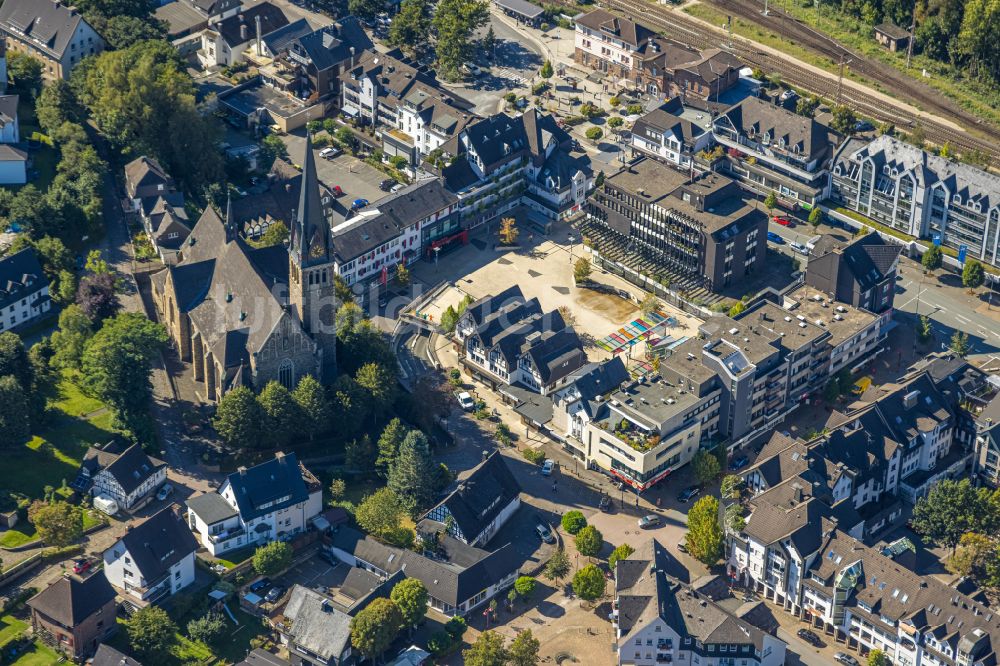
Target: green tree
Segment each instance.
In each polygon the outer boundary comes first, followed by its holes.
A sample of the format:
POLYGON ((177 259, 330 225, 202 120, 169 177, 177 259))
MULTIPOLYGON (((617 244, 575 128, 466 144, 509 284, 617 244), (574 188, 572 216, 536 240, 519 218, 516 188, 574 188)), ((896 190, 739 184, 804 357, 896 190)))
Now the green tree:
POLYGON ((591 273, 591 263, 587 258, 581 257, 574 265, 574 280, 577 284, 589 280, 591 273))
POLYGON ((103 401, 114 412, 114 426, 135 439, 152 439, 153 427, 147 411, 152 391, 150 379, 153 359, 163 349, 168 339, 166 331, 162 325, 153 322, 138 312, 121 313, 105 321, 103 326, 86 344, 82 360, 82 387, 89 394, 103 401))
POLYGON ((366 497, 356 509, 355 518, 359 526, 365 532, 374 536, 384 538, 399 528, 405 509, 399 497, 390 488, 381 488, 366 497))
MULTIPOLYGON (((338 430, 340 435, 347 438, 357 435, 363 425, 368 419, 367 405, 365 401, 364 393, 353 378, 348 375, 340 375, 331 388, 331 408, 336 417, 338 430)), ((374 456, 370 463, 374 466, 374 456)), ((364 470, 363 466, 354 469, 364 470)))
POLYGON ((552 64, 549 60, 545 60, 539 71, 539 75, 544 79, 550 79, 554 74, 554 70, 552 64))
POLYGON ((415 515, 430 505, 436 494, 434 482, 436 475, 436 466, 431 456, 427 439, 423 433, 415 430, 408 433, 400 445, 398 455, 390 467, 387 482, 388 487, 399 497, 405 509, 415 515))
POLYGON ((351 645, 365 657, 374 661, 387 649, 398 636, 403 623, 403 617, 401 611, 392 600, 383 598, 376 598, 365 608, 359 612, 351 621, 351 645))
POLYGON ((36 101, 36 114, 39 126, 47 134, 52 135, 64 122, 77 122, 82 113, 68 80, 56 79, 43 88, 36 101))
POLYGON ((436 50, 438 70, 445 80, 456 81, 460 79, 462 65, 473 60, 473 46, 471 39, 476 30, 488 23, 490 12, 488 3, 482 0, 439 0, 432 22, 432 26, 436 37, 436 50))
POLYGON ((692 466, 696 479, 699 484, 704 484, 716 478, 721 473, 721 467, 717 457, 710 452, 704 449, 699 449, 695 454, 692 460, 692 466))
POLYGON ((244 451, 260 448, 263 422, 263 411, 252 390, 244 385, 233 389, 224 394, 218 405, 213 422, 216 431, 230 450, 244 451))
POLYGON ((625 121, 621 116, 613 116, 607 119, 607 124, 613 131, 623 126, 625 121))
POLYGON ((504 640, 502 636, 491 630, 487 630, 480 634, 471 647, 462 653, 466 666, 504 666, 507 662, 507 652, 504 646, 504 640))
POLYGON ((926 271, 933 272, 941 267, 943 260, 943 255, 939 246, 931 244, 923 254, 921 258, 921 264, 926 271))
POLYGON ((968 333, 956 330, 953 335, 950 342, 949 348, 961 357, 966 357, 971 350, 972 346, 968 333))
POLYGON ((933 485, 927 495, 918 499, 913 509, 911 523, 916 532, 954 551, 962 536, 967 533, 979 532, 983 520, 990 516, 989 498, 988 494, 979 492, 967 479, 956 480, 944 479, 933 485))
POLYGON ((824 220, 824 214, 822 210, 816 205, 810 212, 808 217, 808 221, 810 225, 814 227, 818 227, 824 220))
POLYGON ((17 450, 25 444, 31 436, 31 421, 28 406, 28 398, 24 389, 12 375, 0 376, 0 450, 17 450))
POLYGON ((820 101, 816 96, 804 96, 797 99, 795 112, 800 115, 808 117, 812 117, 818 107, 819 107, 820 101))
POLYGON ((18 90, 32 96, 41 86, 41 78, 43 66, 41 61, 22 52, 12 51, 7 54, 7 67, 8 75, 18 90))
POLYGON ((53 362, 58 368, 79 369, 84 350, 87 342, 93 334, 92 322, 76 304, 70 304, 63 309, 59 316, 58 323, 58 328, 51 336, 52 345, 55 351, 53 362))
POLYGON ((988 75, 995 81, 1000 81, 1000 8, 994 0, 968 0, 964 5, 964 11, 960 29, 955 40, 958 52, 967 59, 969 70, 972 75, 988 75))
POLYGON ((737 301, 728 309, 727 314, 730 318, 736 318, 746 310, 746 304, 741 301, 737 301))
POLYGON ((377 451, 368 434, 366 433, 361 437, 353 440, 345 446, 345 461, 349 468, 360 472, 364 475, 369 475, 375 463, 377 451))
POLYGON ((588 525, 580 530, 575 537, 575 544, 579 554, 589 557, 594 557, 598 555, 603 545, 603 534, 593 526, 588 525))
POLYGON ((739 500, 745 485, 744 479, 738 475, 729 474, 723 477, 720 487, 720 496, 724 499, 735 500, 739 500))
POLYGON ((705 496, 696 502, 688 513, 688 530, 685 543, 691 555, 706 565, 711 566, 715 564, 723 554, 724 546, 724 534, 719 522, 719 503, 717 499, 711 496, 705 496))
POLYGON ((59 548, 70 545, 79 540, 83 533, 83 516, 81 508, 63 501, 56 501, 45 503, 36 500, 29 509, 29 520, 34 525, 39 537, 46 545, 59 548))
POLYGON ((832 377, 826 383, 823 390, 823 399, 828 403, 832 403, 839 399, 842 392, 841 387, 836 377, 832 377))
POLYGON ((971 293, 985 282, 985 272, 982 264, 974 259, 968 259, 963 266, 962 277, 963 284, 971 293))
POLYGON ((507 650, 507 663, 511 666, 536 666, 539 662, 540 641, 534 637, 530 629, 526 629, 519 632, 513 640, 507 650))
POLYGON ((388 478, 389 471, 399 454, 399 449, 410 430, 398 418, 393 418, 383 430, 378 441, 378 456, 376 460, 376 467, 381 477, 388 478))
POLYGON ((262 576, 274 576, 286 570, 292 564, 293 551, 290 545, 282 541, 274 541, 256 549, 252 558, 252 563, 255 571, 262 576))
POLYGON ((586 138, 592 141, 597 142, 602 138, 604 134, 602 129, 595 126, 587 128, 584 134, 586 138))
POLYGON ((271 380, 265 386, 257 398, 260 405, 262 417, 263 443, 272 448, 282 448, 288 446, 301 427, 301 417, 297 405, 288 389, 276 380, 271 380))
POLYGON ((608 559, 608 565, 611 571, 614 572, 617 562, 624 560, 631 556, 635 551, 633 547, 626 543, 618 546, 614 549, 608 559))
POLYGON ((442 314, 440 322, 442 329, 449 333, 454 332, 458 322, 459 316, 455 308, 451 305, 449 305, 442 314))
POLYGON ((415 627, 423 621, 428 607, 429 595, 427 589, 419 579, 413 578, 406 578, 395 585, 391 591, 390 598, 397 606, 401 615, 401 626, 409 628, 415 627))
POLYGON ((400 47, 403 52, 411 57, 421 55, 429 44, 431 21, 431 4, 426 0, 402 0, 399 13, 394 17, 389 29, 389 44, 400 47))
POLYGON ((520 576, 515 580, 514 589, 517 595, 523 598, 528 597, 534 590, 538 582, 533 577, 527 576, 520 576))
POLYGON ((388 365, 377 363, 367 363, 359 368, 355 376, 356 383, 366 394, 369 402, 368 409, 376 420, 386 414, 396 398, 396 378, 395 373, 388 365))
POLYGON ((547 580, 560 581, 568 575, 570 571, 570 561, 568 556, 563 549, 559 548, 551 557, 544 567, 543 574, 547 580))
POLYGON ((298 414, 303 420, 303 424, 308 432, 311 440, 315 438, 316 434, 329 430, 332 413, 331 405, 324 388, 312 375, 306 375, 301 378, 292 394, 292 398, 296 405, 298 414))
POLYGON ((920 315, 916 330, 918 342, 925 343, 931 340, 933 336, 933 330, 930 318, 925 315, 920 315))
POLYGON ((743 509, 741 505, 736 502, 726 507, 725 512, 725 523, 728 530, 735 533, 741 532, 745 527, 746 522, 743 513, 743 509))
POLYGON ((331 482, 329 489, 330 498, 335 502, 342 501, 346 493, 346 482, 341 478, 334 478, 331 482))
POLYGON ((877 648, 868 653, 867 666, 892 666, 892 663, 888 656, 881 650, 877 648))
POLYGON ((28 355, 21 338, 18 334, 8 331, 0 333, 0 377, 9 375, 13 377, 22 388, 26 389, 30 388, 32 376, 31 366, 28 355))
POLYGON ((832 117, 830 125, 834 130, 842 134, 847 135, 853 134, 855 126, 857 122, 857 118, 853 110, 845 105, 835 106, 832 110, 832 117))
POLYGON ((227 628, 225 619, 220 613, 211 611, 200 617, 193 619, 188 623, 187 628, 188 635, 193 639, 209 645, 213 644, 220 640, 226 633, 227 628))
POLYGON ((131 16, 113 16, 105 21, 103 26, 96 24, 95 26, 110 47, 116 50, 125 49, 143 40, 158 39, 164 37, 164 32, 159 22, 147 21, 131 16))
POLYGON ((587 526, 587 522, 582 512, 578 510, 572 510, 567 512, 562 516, 561 525, 565 531, 572 535, 578 534, 583 528, 587 526))
POLYGON ((146 658, 161 659, 170 649, 176 640, 177 627, 166 612, 161 607, 150 605, 135 612, 126 622, 126 629, 131 649, 146 658))
POLYGON ((604 574, 595 564, 590 564, 577 571, 573 578, 572 585, 574 593, 579 597, 587 601, 593 601, 603 596, 605 591, 606 581, 604 574))
POLYGON ((771 215, 774 209, 778 203, 778 198, 776 193, 772 189, 765 198, 763 205, 767 209, 769 217, 771 215))
POLYGON ((277 220, 268 226, 267 230, 264 233, 257 241, 253 242, 253 245, 258 248, 264 248, 283 245, 290 239, 290 231, 283 221, 277 220))
POLYGON ((644 316, 648 316, 663 306, 657 297, 651 293, 647 293, 640 302, 639 305, 640 310, 644 316))
POLYGON ((989 567, 1000 557, 1000 547, 995 540, 986 535, 977 533, 968 533, 962 535, 954 552, 945 562, 947 570, 956 575, 971 577, 980 582, 988 584, 987 580, 989 567))

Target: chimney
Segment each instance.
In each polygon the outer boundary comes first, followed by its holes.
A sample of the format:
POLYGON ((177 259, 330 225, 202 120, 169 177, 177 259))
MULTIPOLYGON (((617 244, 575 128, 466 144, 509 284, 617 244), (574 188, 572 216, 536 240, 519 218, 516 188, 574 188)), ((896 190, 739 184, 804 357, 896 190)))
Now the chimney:
POLYGON ((903 399, 903 403, 904 409, 909 410, 913 408, 917 404, 920 394, 919 390, 915 390, 906 394, 903 399))
POLYGON ((275 459, 279 462, 283 462, 285 457, 285 455, 282 451, 279 451, 275 452, 275 459))
POLYGON ((350 58, 350 68, 353 69, 355 65, 355 46, 354 48, 353 46, 349 48, 350 58))
POLYGON ((258 57, 262 56, 262 35, 261 18, 259 14, 255 17, 256 33, 256 53, 258 57))
POLYGON ((792 485, 793 491, 793 499, 796 504, 803 502, 803 489, 801 485, 797 483, 792 485))
POLYGON ((246 42, 248 38, 248 28, 246 23, 240 23, 240 34, 241 42, 246 42))
POLYGON ((241 466, 237 468, 237 472, 242 476, 246 475, 247 469, 245 466, 241 466))

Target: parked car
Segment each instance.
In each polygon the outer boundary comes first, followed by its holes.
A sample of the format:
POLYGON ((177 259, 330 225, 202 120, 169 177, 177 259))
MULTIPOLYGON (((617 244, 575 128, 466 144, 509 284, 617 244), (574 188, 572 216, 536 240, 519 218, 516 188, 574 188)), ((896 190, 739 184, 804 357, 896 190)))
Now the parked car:
POLYGON ((730 464, 730 469, 733 471, 738 471, 746 467, 749 463, 749 457, 745 455, 741 455, 733 459, 730 464))
POLYGON ((339 562, 335 556, 331 551, 324 549, 320 549, 318 554, 321 559, 329 564, 333 566, 338 566, 339 562))
POLYGON ((276 585, 270 589, 264 597, 266 602, 273 603, 278 601, 285 592, 285 588, 279 585, 276 585))
POLYGON ((776 215, 772 217, 772 221, 782 226, 791 227, 795 224, 789 219, 785 217, 776 215))
POLYGON ((555 464, 554 460, 549 459, 545 459, 542 465, 541 472, 542 476, 549 476, 552 474, 555 464))
POLYGON ((545 525, 539 522, 535 527, 536 532, 543 542, 550 544, 555 543, 555 538, 550 529, 545 525))
POLYGON ((339 185, 334 185, 331 189, 330 187, 331 192, 334 197, 338 198, 344 195, 345 193, 339 185))
POLYGON ((82 574, 90 570, 93 566, 93 562, 88 559, 82 558, 74 561, 73 568, 73 574, 82 574))
POLYGON ((780 245, 785 243, 784 239, 779 235, 777 233, 768 231, 767 234, 767 241, 780 245))
POLYGON ((784 102, 795 99, 799 97, 798 93, 791 89, 787 89, 782 93, 780 97, 780 101, 784 102))
POLYGON ((689 552, 684 542, 680 542, 677 547, 680 552, 687 554, 689 552))
POLYGON ((603 512, 611 512, 612 508, 612 503, 610 497, 606 495, 602 495, 600 499, 599 506, 599 510, 603 512))
POLYGON ((651 514, 642 517, 638 521, 638 527, 641 529, 650 529, 658 527, 663 524, 659 515, 651 514))
POLYGON ((874 125, 870 122, 865 120, 857 121, 853 129, 858 132, 867 132, 872 131, 875 129, 874 125))
POLYGON ((699 494, 701 489, 697 486, 691 486, 686 488, 679 493, 677 497, 677 500, 682 503, 685 503, 691 500, 699 494))
POLYGON ((850 666, 859 666, 858 660, 852 656, 846 653, 842 652, 837 652, 834 656, 835 660, 843 664, 850 666))
POLYGON ((387 192, 393 187, 396 183, 395 179, 388 178, 382 180, 379 185, 380 190, 387 192))
POLYGON ((331 146, 322 149, 319 153, 319 157, 326 159, 332 159, 342 154, 342 150, 336 147, 331 146))
POLYGON ((172 495, 174 491, 174 487, 169 483, 164 483, 157 492, 156 497, 157 500, 164 501, 172 495))
POLYGON ((259 594, 271 586, 271 581, 266 577, 265 577, 253 583, 248 587, 249 591, 254 593, 259 594))
POLYGON ((357 210, 365 207, 369 205, 369 200, 362 198, 357 198, 352 203, 352 210, 357 210))
POLYGON ((405 187, 406 186, 402 183, 397 183, 390 188, 390 192, 394 193, 399 191, 405 187))
POLYGON ((814 646, 821 646, 822 642, 818 635, 807 629, 799 629, 797 632, 797 636, 802 640, 814 646))
POLYGON ((808 255, 810 251, 806 246, 800 243, 794 241, 789 243, 790 248, 795 252, 797 252, 801 254, 808 255))
POLYGON ((465 411, 469 412, 473 411, 475 407, 475 403, 472 397, 468 392, 462 391, 457 394, 457 399, 461 408, 465 411))

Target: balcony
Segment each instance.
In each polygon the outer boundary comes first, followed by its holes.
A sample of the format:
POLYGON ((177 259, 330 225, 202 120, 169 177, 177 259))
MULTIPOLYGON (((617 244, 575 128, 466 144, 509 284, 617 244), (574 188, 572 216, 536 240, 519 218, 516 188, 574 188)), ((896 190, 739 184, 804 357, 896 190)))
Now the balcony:
POLYGON ((245 534, 246 530, 242 527, 236 528, 224 531, 217 534, 210 534, 209 539, 211 543, 216 544, 221 543, 245 534))

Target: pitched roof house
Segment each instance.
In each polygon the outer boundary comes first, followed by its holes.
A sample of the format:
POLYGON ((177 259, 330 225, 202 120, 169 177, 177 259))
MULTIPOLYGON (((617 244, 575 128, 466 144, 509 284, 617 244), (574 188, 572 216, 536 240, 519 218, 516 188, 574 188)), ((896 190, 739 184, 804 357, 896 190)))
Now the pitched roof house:
POLYGON ((89 663, 92 666, 143 666, 138 660, 121 652, 107 644, 102 643, 98 648, 96 653, 89 663))
POLYGON ((167 467, 165 462, 148 456, 139 444, 127 445, 118 442, 111 442, 101 447, 91 447, 86 453, 76 480, 72 485, 78 490, 115 499, 120 509, 130 512, 137 510, 151 501, 156 491, 166 480, 167 467))
POLYGON ((271 2, 263 2, 246 8, 242 8, 232 15, 210 24, 201 34, 201 47, 197 52, 198 58, 204 67, 223 66, 230 66, 244 61, 244 52, 255 40, 287 26, 289 22, 283 11, 271 2))
POLYGON ((18 117, 18 111, 19 95, 2 95, 0 98, 0 143, 9 144, 15 144, 20 142, 20 137, 18 117))
POLYGON ((43 271, 34 248, 29 247, 0 259, 0 332, 7 331, 36 319, 50 311, 49 282, 43 271))
POLYGON ((291 596, 276 621, 282 644, 287 646, 293 666, 305 666, 312 663, 318 663, 327 666, 335 666, 352 663, 351 628, 352 615, 336 607, 328 597, 297 584, 292 587, 291 596))
POLYGON ((811 252, 806 272, 806 283, 830 295, 833 299, 875 313, 880 313, 892 309, 895 291, 896 273, 902 246, 888 243, 876 232, 872 232, 843 246, 831 236, 822 236, 811 252))
POLYGON ((27 601, 27 605, 31 610, 32 628, 36 637, 75 660, 92 655, 102 641, 117 631, 115 592, 102 570, 98 571, 85 578, 74 575, 65 575, 27 601))
POLYGON ((184 521, 170 506, 163 509, 146 519, 128 527, 124 535, 103 553, 104 571, 111 584, 122 593, 125 603, 137 608, 156 603, 178 592, 194 582, 195 574, 194 557, 199 545, 184 521))
POLYGON ((42 77, 47 80, 68 78, 72 68, 86 56, 100 53, 104 47, 104 42, 101 38, 74 7, 59 0, 6 0, 0 8, 0 32, 6 39, 8 51, 28 54, 42 62, 42 77))
POLYGON ((187 503, 187 521, 190 529, 198 533, 202 545, 214 555, 252 544, 261 544, 305 531, 310 521, 322 512, 322 485, 293 455, 279 452, 270 460, 250 468, 243 467, 229 475, 217 491, 190 498, 187 503))

